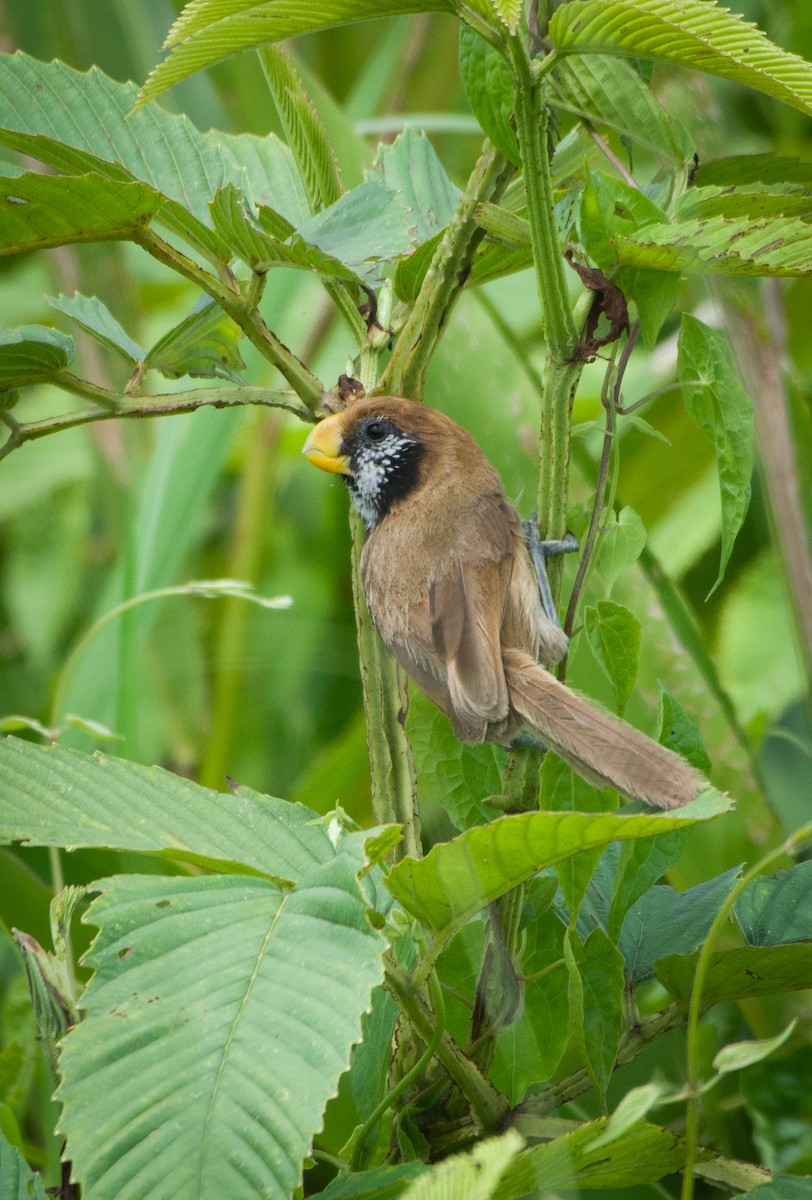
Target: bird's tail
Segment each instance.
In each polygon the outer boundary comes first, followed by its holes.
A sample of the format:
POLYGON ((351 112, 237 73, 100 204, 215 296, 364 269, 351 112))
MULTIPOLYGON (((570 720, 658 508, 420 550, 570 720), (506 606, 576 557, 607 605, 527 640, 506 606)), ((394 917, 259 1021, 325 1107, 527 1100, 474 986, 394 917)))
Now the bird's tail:
POLYGON ((595 706, 560 682, 525 653, 515 650, 505 650, 503 660, 512 708, 543 741, 583 777, 599 787, 612 786, 625 795, 661 809, 672 809, 689 803, 708 785, 702 774, 680 757, 617 717, 595 706))

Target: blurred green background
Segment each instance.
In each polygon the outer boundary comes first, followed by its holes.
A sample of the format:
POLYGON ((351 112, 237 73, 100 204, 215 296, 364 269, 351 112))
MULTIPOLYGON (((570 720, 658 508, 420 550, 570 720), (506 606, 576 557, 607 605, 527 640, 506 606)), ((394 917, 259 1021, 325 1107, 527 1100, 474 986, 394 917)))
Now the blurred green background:
MULTIPOLYGON (((0 464, 0 715, 21 714, 52 725, 70 713, 104 724, 118 736, 102 748, 143 763, 158 762, 220 790, 231 780, 326 811, 339 802, 362 823, 370 821, 368 776, 350 584, 346 493, 341 483, 307 467, 299 453, 306 431, 292 416, 250 409, 92 426, 30 443, 0 464), (171 583, 223 577, 248 580, 265 596, 290 595, 292 607, 274 612, 239 601, 178 598, 136 607, 89 643, 67 680, 63 675, 68 653, 98 617, 122 600, 171 583), (56 687, 65 692, 61 712, 52 711, 56 687)), ((751 760, 665 619, 656 593, 637 567, 592 572, 585 602, 611 596, 629 605, 644 625, 643 655, 628 718, 653 732, 660 679, 700 726, 712 760, 714 782, 738 797, 738 814, 699 833, 672 881, 684 887, 750 858, 808 816, 812 777, 808 687, 760 481, 722 586, 708 599, 719 558, 719 499, 712 450, 673 392, 652 403, 644 415, 662 439, 628 421, 622 425, 619 501, 639 513, 656 556, 683 589, 763 773, 765 796, 754 785, 751 760)), ((294 47, 304 76, 331 133, 347 186, 359 180, 379 140, 417 113, 454 182, 462 185, 482 144, 459 85, 456 21, 429 15, 368 23, 310 36, 294 47)), ((430 370, 426 398, 471 429, 502 474, 509 495, 526 516, 535 497, 538 400, 532 376, 543 360, 534 278, 525 272, 464 295, 430 370)), ((191 312, 200 297, 134 246, 110 243, 0 260, 0 311, 4 325, 62 322, 42 296, 79 292, 101 296, 131 335, 147 346, 191 312)), ((179 6, 160 0, 0 0, 0 46, 85 69, 95 65, 116 79, 145 80, 179 6)), ((669 110, 687 123, 702 161, 723 154, 769 151, 812 159, 812 132, 802 115, 740 87, 657 69, 656 90, 669 110)), ((275 271, 262 304, 266 321, 329 387, 345 369, 353 348, 316 279, 275 271)), ((173 89, 163 101, 203 128, 262 133, 279 128, 258 65, 248 54, 173 89)), ((812 423, 810 416, 812 280, 782 284, 790 400, 807 522, 812 514, 812 423)), ((47 941, 47 898, 54 881, 47 851, 0 850, 0 920, 47 941)), ((579 431, 571 526, 583 529, 595 480, 587 464, 599 453, 601 363, 586 370, 575 408, 579 431)), ((779 44, 812 59, 812 9, 807 0, 751 0, 738 6, 779 44)), ((628 404, 673 378, 679 313, 675 309, 654 352, 636 350, 623 391, 628 404)), ((81 883, 118 869, 167 870, 165 863, 120 854, 83 852, 62 857, 65 878, 81 883)), ((0 935, 0 1003, 13 1030, 26 1020, 18 965, 5 934, 0 935)), ((79 336, 77 371, 109 387, 125 386, 119 362, 79 336)), ((583 639, 576 639, 570 681, 608 703, 611 692, 583 639)), ((26 420, 74 407, 63 393, 44 387, 24 398, 26 420)), ((715 322, 715 302, 699 279, 683 286, 677 306, 715 322)), ((274 386, 273 370, 242 342, 248 382, 274 386)), ((431 803, 423 815, 428 837, 447 836, 451 826, 431 803)), ((642 181, 652 179, 657 165, 636 153, 633 168, 642 181)), ((48 1128, 46 1086, 29 1137, 48 1128)), ((63 742, 86 749, 103 744, 74 729, 63 742)), ((153 390, 172 390, 172 382, 156 379, 153 390)))

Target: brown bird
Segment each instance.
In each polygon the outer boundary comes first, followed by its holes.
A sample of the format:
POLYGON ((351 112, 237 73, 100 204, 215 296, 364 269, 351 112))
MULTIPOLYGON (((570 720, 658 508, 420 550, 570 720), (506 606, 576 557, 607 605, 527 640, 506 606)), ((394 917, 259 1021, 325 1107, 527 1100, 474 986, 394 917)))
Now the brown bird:
POLYGON ((677 755, 562 684, 537 661, 558 662, 567 651, 567 636, 545 613, 521 521, 506 498, 499 476, 472 437, 451 419, 433 409, 402 398, 384 397, 363 400, 320 422, 308 437, 302 452, 316 467, 345 477, 354 505, 368 527, 361 561, 361 580, 371 616, 387 649, 425 693, 447 714, 459 739, 473 744, 488 740, 507 745, 523 730, 537 735, 584 778, 600 787, 613 786, 627 796, 667 810, 688 803, 707 785, 702 775, 677 755))

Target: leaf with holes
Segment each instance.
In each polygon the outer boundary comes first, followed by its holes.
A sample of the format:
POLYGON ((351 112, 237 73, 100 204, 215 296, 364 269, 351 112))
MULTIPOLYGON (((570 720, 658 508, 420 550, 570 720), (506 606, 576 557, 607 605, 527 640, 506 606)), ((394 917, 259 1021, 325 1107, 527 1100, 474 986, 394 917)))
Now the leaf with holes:
POLYGON ((97 884, 101 894, 85 915, 100 931, 86 958, 94 973, 82 1000, 87 1016, 63 1041, 61 1053, 61 1125, 76 1174, 89 1194, 127 1200, 191 1200, 202 1195, 288 1200, 300 1179, 302 1163, 361 1031, 361 1017, 382 977, 382 940, 370 927, 352 863, 340 856, 304 878, 294 891, 283 891, 268 880, 230 876, 183 878, 123 876, 97 884))
POLYGON ((713 74, 761 91, 805 112, 812 113, 812 66, 805 60, 774 45, 758 27, 706 0, 571 0, 556 10, 550 23, 550 39, 558 53, 611 54, 662 61, 713 74))
POLYGON ((807 276, 812 270, 812 225, 797 217, 777 217, 754 219, 717 216, 665 224, 648 224, 631 233, 617 232, 611 238, 611 250, 615 260, 620 266, 681 273, 789 277, 807 276))

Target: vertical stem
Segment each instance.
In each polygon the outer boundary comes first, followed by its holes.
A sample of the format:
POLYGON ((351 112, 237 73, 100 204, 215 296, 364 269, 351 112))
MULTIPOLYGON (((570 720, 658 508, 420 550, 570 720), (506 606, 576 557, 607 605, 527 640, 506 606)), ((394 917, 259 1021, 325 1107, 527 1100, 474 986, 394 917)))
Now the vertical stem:
MULTIPOLYGON (((573 359, 578 340, 566 283, 564 263, 556 225, 550 161, 549 110, 544 97, 544 83, 534 72, 525 47, 520 38, 514 37, 508 42, 516 78, 516 129, 521 152, 532 247, 547 355, 541 398, 540 474, 537 509, 540 530, 544 538, 561 538, 566 531, 572 403, 583 365, 573 359)), ((560 593, 562 565, 560 559, 551 559, 549 566, 550 583, 556 600, 560 593)))

